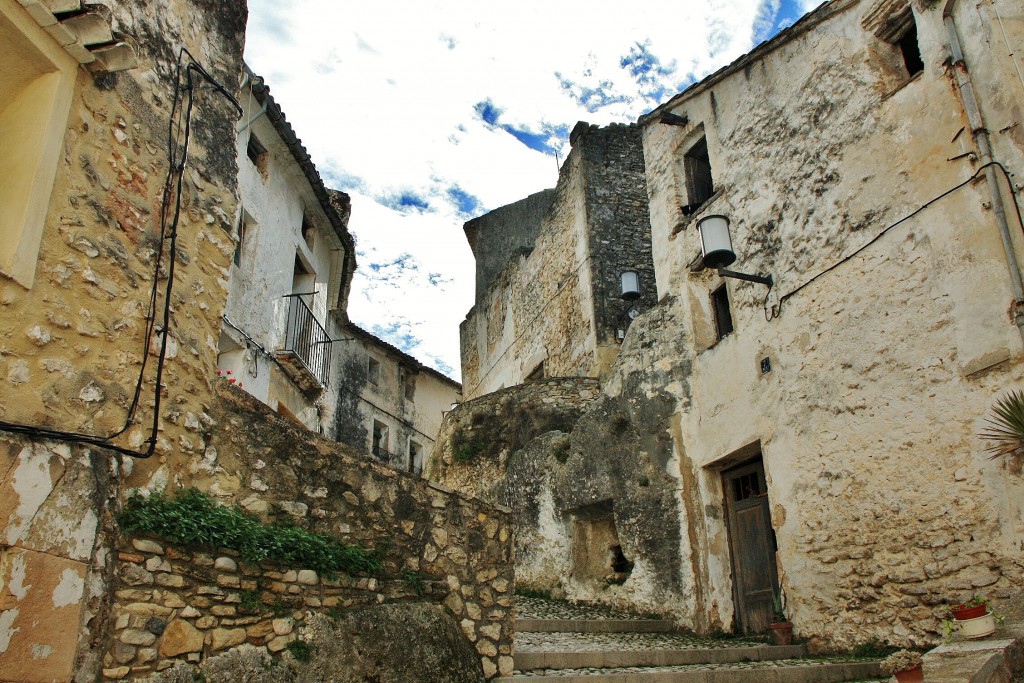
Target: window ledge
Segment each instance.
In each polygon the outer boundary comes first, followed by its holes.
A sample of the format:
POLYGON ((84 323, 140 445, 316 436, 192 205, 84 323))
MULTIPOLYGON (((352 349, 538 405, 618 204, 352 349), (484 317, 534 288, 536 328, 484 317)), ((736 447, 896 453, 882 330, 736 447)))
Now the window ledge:
POLYGON ((718 190, 692 213, 686 216, 682 216, 673 228, 670 234, 670 239, 674 238, 677 234, 685 230, 698 219, 707 213, 710 208, 726 193, 726 188, 724 187, 718 190))

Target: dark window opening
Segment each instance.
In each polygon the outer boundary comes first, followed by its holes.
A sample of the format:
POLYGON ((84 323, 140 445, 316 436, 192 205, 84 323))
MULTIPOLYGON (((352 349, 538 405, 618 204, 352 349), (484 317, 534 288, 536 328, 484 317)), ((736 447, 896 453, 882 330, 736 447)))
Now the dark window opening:
POLYGON ((267 172, 267 150, 253 134, 250 134, 247 144, 246 153, 249 159, 261 174, 265 177, 267 172))
POLYGON ((301 235, 307 246, 312 249, 314 245, 315 235, 315 230, 312 223, 305 214, 303 216, 301 227, 301 235))
POLYGON ((237 237, 236 248, 233 255, 233 263, 237 266, 241 266, 242 251, 250 232, 250 222, 247 218, 244 212, 239 218, 237 226, 237 237))
POLYGON ((712 292, 711 297, 717 335, 717 339, 722 339, 733 331, 733 322, 731 314, 727 286, 724 284, 712 292))
POLYGON ((390 459, 390 454, 388 451, 388 427, 384 424, 374 419, 372 434, 372 452, 374 456, 386 461, 390 459))
POLYGON ((685 213, 688 208, 690 214, 698 206, 709 200, 715 192, 706 138, 702 137, 699 141, 690 148, 684 156, 684 164, 687 186, 688 206, 683 208, 685 213))
POLYGON ((371 384, 377 385, 379 381, 380 369, 380 363, 374 358, 368 358, 367 379, 371 384))
POLYGON ((420 455, 422 450, 422 445, 413 440, 410 439, 408 449, 408 467, 409 471, 419 475, 422 471, 422 467, 420 455))
POLYGON ((544 362, 542 361, 528 374, 524 381, 525 384, 535 383, 544 379, 544 362))
POLYGON ((414 400, 415 390, 415 373, 401 367, 400 372, 400 379, 403 389, 405 399, 410 400, 414 400))
POLYGON ((907 29, 898 39, 896 43, 900 50, 909 75, 913 76, 923 71, 924 65, 918 41, 918 37, 915 23, 911 21, 907 29))
POLYGON ((624 554, 621 545, 613 545, 611 548, 612 557, 611 566, 612 571, 617 574, 627 574, 632 571, 634 563, 628 560, 624 554))

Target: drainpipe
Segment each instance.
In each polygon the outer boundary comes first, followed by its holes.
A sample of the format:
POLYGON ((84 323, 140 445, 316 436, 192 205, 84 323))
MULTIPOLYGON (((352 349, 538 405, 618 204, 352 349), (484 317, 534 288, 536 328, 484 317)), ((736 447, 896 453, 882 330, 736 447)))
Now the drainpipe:
MULTIPOLYGON (((981 164, 990 164, 993 160, 990 138, 978 103, 975 89, 965 61, 952 11, 958 0, 947 0, 942 12, 943 22, 947 32, 958 88, 974 141, 977 147, 981 164)), ((987 166, 984 171, 991 199, 991 206, 998 224, 1011 279, 1014 298, 1013 318, 1023 338, 1024 336, 1024 287, 1005 212, 997 175, 994 166, 987 166)))

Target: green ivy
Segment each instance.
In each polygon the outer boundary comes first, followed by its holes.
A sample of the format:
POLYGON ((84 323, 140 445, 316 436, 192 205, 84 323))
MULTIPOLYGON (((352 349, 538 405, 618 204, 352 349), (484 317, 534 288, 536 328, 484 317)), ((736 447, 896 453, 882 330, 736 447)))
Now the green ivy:
POLYGON ((205 494, 195 489, 187 489, 174 500, 157 493, 147 498, 135 495, 129 498, 119 518, 122 528, 128 531, 151 534, 180 545, 196 545, 237 550, 243 560, 253 563, 268 561, 286 565, 309 568, 330 576, 339 571, 350 573, 379 573, 382 564, 376 553, 341 543, 328 535, 312 533, 298 527, 275 524, 265 524, 237 506, 228 507, 219 504, 205 494))

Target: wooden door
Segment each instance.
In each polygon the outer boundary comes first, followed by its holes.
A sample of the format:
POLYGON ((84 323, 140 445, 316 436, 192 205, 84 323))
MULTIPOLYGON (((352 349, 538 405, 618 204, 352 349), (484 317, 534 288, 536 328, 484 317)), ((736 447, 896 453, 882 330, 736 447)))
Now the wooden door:
POLYGON ((747 634, 763 633, 773 620, 774 596, 778 590, 775 536, 771 524, 767 491, 762 459, 757 460, 727 471, 723 475, 732 561, 736 617, 740 631, 747 634))

